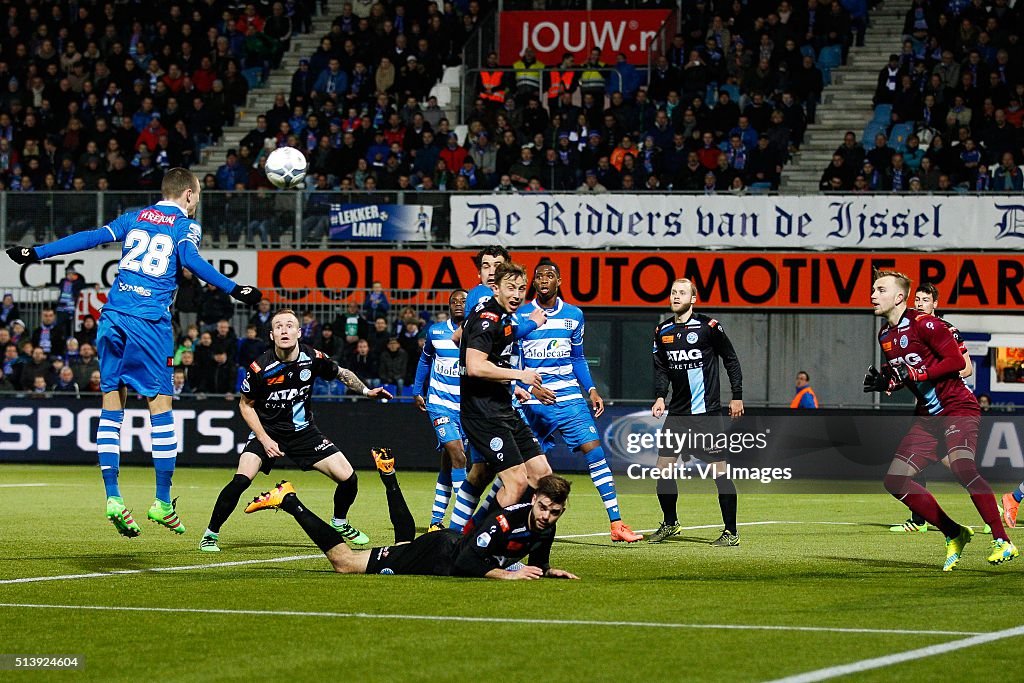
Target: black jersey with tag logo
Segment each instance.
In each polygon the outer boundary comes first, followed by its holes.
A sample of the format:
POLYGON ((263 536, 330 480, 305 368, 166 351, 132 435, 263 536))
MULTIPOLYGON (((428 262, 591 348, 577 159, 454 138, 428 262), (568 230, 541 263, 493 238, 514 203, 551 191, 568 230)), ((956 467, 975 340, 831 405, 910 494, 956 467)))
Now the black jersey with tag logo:
POLYGON ((460 409, 462 415, 492 418, 511 418, 514 414, 511 404, 512 396, 507 383, 472 377, 467 374, 466 356, 468 348, 485 352, 489 361, 501 368, 510 368, 515 338, 515 326, 510 315, 498 303, 495 297, 476 306, 465 322, 460 345, 459 367, 460 371, 460 409))
POLYGON ((674 318, 662 322, 656 327, 653 346, 655 398, 666 398, 671 386, 672 396, 668 408, 669 415, 700 415, 721 410, 719 374, 719 358, 723 361, 730 381, 733 400, 742 400, 742 373, 738 357, 720 322, 705 315, 694 313, 686 323, 677 323, 674 318))
POLYGON ((315 379, 319 378, 329 381, 337 378, 338 365, 322 353, 305 344, 300 344, 296 361, 283 362, 278 359, 273 349, 268 350, 248 366, 241 388, 241 394, 252 400, 261 424, 272 437, 284 437, 307 428, 313 425, 312 390, 315 379))
POLYGON ((482 576, 492 569, 500 568, 504 569, 525 557, 529 558, 528 564, 546 571, 549 567, 550 549, 555 536, 555 524, 541 531, 530 530, 529 523, 532 504, 520 503, 495 511, 488 516, 471 535, 462 536, 454 555, 451 574, 465 576, 482 576))

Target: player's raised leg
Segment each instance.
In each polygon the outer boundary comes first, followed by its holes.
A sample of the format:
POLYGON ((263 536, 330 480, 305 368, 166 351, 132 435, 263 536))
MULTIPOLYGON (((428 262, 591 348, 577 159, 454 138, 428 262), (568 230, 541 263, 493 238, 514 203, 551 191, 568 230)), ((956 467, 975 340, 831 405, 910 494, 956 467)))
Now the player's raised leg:
POLYGON ((357 496, 358 490, 358 480, 357 475, 348 460, 339 450, 313 465, 316 470, 325 474, 338 484, 334 494, 334 513, 331 524, 348 542, 361 546, 367 545, 369 541, 367 535, 350 524, 348 518, 349 511, 357 496))
POLYGON ((236 508, 241 497, 250 486, 255 476, 259 473, 262 461, 257 454, 246 451, 241 454, 237 470, 233 478, 221 491, 214 506, 208 526, 200 543, 199 550, 207 552, 219 552, 219 534, 223 525, 236 508))
POLYGON ((124 416, 124 404, 125 392, 121 390, 105 393, 103 399, 103 405, 97 429, 96 439, 99 463, 106 493, 106 515, 119 533, 127 537, 139 536, 141 529, 125 505, 119 487, 120 432, 124 416))

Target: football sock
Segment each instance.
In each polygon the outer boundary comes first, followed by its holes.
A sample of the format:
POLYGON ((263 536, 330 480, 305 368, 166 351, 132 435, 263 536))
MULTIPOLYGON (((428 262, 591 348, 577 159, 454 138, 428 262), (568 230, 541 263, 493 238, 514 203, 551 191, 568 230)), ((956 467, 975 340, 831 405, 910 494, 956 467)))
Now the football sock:
POLYGON ((347 518, 349 510, 355 500, 358 490, 358 482, 357 475, 354 471, 349 478, 338 483, 334 495, 334 522, 340 525, 347 523, 347 518))
POLYGON ((658 498, 663 514, 663 524, 672 525, 678 524, 677 509, 678 493, 677 482, 673 479, 659 479, 657 482, 657 492, 658 498))
POLYGON ((951 461, 950 468, 959 481, 968 491, 972 501, 986 524, 990 526, 993 538, 1008 540, 1008 536, 1003 526, 1002 517, 999 512, 994 493, 990 486, 978 471, 975 461, 971 458, 959 458, 951 461))
POLYGON ((884 480, 884 486, 888 492, 909 507, 911 511, 918 513, 929 523, 941 530, 946 536, 951 538, 957 536, 960 532, 960 525, 951 519, 940 506, 930 492, 908 476, 888 474, 884 480))
POLYGON ((112 411, 103 409, 101 413, 97 429, 96 439, 99 463, 107 497, 120 497, 118 480, 120 451, 120 432, 124 414, 123 410, 112 411))
POLYGON ((496 478, 492 484, 488 493, 472 517, 473 522, 478 528, 494 507, 498 493, 503 485, 500 478, 496 478))
POLYGON ((721 476, 714 479, 718 492, 718 497, 724 525, 725 529, 734 535, 738 534, 736 522, 737 506, 738 506, 737 495, 737 491, 734 482, 729 478, 725 476, 721 476))
POLYGON ((479 499, 480 491, 467 479, 458 490, 450 521, 449 528, 461 532, 466 524, 468 524, 479 499))
POLYGON ((301 503, 294 493, 289 493, 283 498, 280 508, 293 516, 308 536, 325 554, 336 546, 345 543, 344 538, 329 525, 306 508, 301 503))
POLYGON ((452 495, 453 481, 452 470, 446 469, 442 469, 438 474, 435 486, 435 493, 431 519, 431 525, 440 523, 443 519, 452 495))
POLYGON ((1024 501, 1024 481, 1019 485, 1018 489, 1012 492, 1012 496, 1017 503, 1024 501))
POLYGON ((156 486, 155 498, 163 502, 170 503, 172 478, 175 468, 177 449, 177 442, 171 410, 158 414, 150 414, 151 430, 152 456, 155 470, 156 486))
POLYGON ((586 454, 590 476, 604 503, 610 522, 619 521, 621 518, 614 479, 602 447, 598 446, 586 454))
MULTIPOLYGON (((915 525, 920 526, 924 525, 926 521, 922 516, 917 513, 912 511, 911 516, 911 520, 915 525)), ((927 488, 927 482, 919 476, 916 480, 922 487, 927 488)))
POLYGON ((215 504, 207 530, 218 534, 224 523, 236 508, 241 497, 251 484, 251 480, 244 475, 236 473, 231 481, 221 491, 215 504))
POLYGON ((395 544, 413 540, 416 532, 414 519, 407 505, 395 474, 385 474, 381 472, 380 477, 385 488, 389 513, 395 533, 395 544))

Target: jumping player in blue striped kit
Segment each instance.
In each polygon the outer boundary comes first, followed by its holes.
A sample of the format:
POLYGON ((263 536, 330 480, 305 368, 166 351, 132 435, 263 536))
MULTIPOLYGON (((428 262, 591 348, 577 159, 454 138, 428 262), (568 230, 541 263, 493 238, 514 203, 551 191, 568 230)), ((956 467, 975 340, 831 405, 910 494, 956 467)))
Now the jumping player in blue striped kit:
POLYGON ((449 297, 449 320, 429 326, 426 341, 420 357, 413 389, 417 407, 428 414, 437 436, 438 447, 443 450, 441 468, 438 475, 429 532, 444 529, 442 522, 452 496, 457 496, 466 477, 466 456, 459 416, 460 400, 459 347, 451 338, 464 319, 467 294, 466 290, 457 289, 449 297))
POLYGON ((532 395, 522 405, 522 410, 531 429, 539 439, 543 451, 548 452, 554 445, 553 435, 558 432, 570 449, 580 451, 586 457, 591 478, 605 505, 611 526, 611 537, 614 542, 636 542, 644 537, 635 533, 621 519, 614 480, 598 435, 596 425, 581 389, 587 393, 598 417, 604 411, 604 404, 592 378, 583 352, 584 320, 582 310, 558 297, 561 281, 558 265, 543 258, 534 271, 535 300, 523 305, 516 315, 524 318, 537 308, 543 309, 547 316, 546 323, 519 341, 521 367, 539 372, 543 381, 542 387, 522 387, 532 395))
POLYGON ((200 225, 192 218, 199 203, 200 185, 197 178, 185 168, 169 169, 162 182, 163 201, 141 210, 132 211, 97 229, 74 234, 49 244, 36 247, 12 247, 6 253, 19 264, 33 263, 50 257, 82 251, 112 241, 124 242, 119 271, 102 312, 97 338, 101 378, 102 410, 97 433, 97 449, 107 497, 106 515, 121 535, 132 537, 139 535, 140 529, 122 500, 118 482, 121 426, 129 388, 147 398, 151 415, 152 453, 156 475, 156 495, 147 518, 180 534, 185 532, 169 492, 178 448, 171 411, 173 390, 172 381, 173 337, 170 311, 181 267, 186 267, 201 279, 225 291, 244 304, 256 305, 262 294, 253 286, 240 286, 214 269, 198 252, 202 234, 200 225))

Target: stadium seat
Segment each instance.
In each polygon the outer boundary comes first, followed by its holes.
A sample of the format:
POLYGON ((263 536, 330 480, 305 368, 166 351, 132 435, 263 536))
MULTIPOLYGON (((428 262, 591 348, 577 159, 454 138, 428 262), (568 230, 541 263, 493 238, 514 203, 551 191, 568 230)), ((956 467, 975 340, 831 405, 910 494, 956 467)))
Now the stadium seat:
POLYGON ((342 397, 346 395, 348 391, 348 387, 344 383, 339 380, 332 380, 329 387, 329 392, 331 396, 342 397))
POLYGON ((320 378, 316 378, 313 387, 313 396, 325 396, 330 394, 330 388, 329 383, 320 378))
POLYGON ((452 92, 449 86, 441 84, 437 84, 430 89, 430 96, 437 97, 439 107, 443 109, 448 108, 452 102, 452 92))
POLYGON ((459 88, 461 87, 463 75, 461 66, 453 66, 444 68, 443 77, 442 75, 441 84, 448 86, 450 88, 459 88))
POLYGON ((389 393, 394 396, 399 395, 397 385, 393 384, 382 384, 381 386, 389 393))
POLYGON ((873 122, 869 122, 864 129, 862 137, 862 144, 867 148, 873 147, 874 143, 874 139, 877 134, 886 132, 886 127, 885 125, 873 122))
POLYGON ((767 182, 756 182, 751 184, 748 188, 750 194, 766 194, 771 192, 772 187, 771 183, 767 182))
POLYGON ((905 152, 907 139, 913 132, 914 123, 900 123, 893 127, 889 137, 888 144, 897 152, 905 152))
POLYGON ((879 104, 875 106, 872 121, 888 126, 891 121, 891 114, 893 108, 891 104, 879 104))
POLYGON ((813 58, 816 58, 815 50, 813 46, 809 44, 801 46, 800 51, 802 56, 809 56, 813 58))
POLYGON ((840 46, 836 45, 823 47, 818 56, 817 64, 819 68, 826 68, 833 69, 842 66, 842 50, 840 46))
POLYGON ((236 378, 235 389, 236 393, 240 391, 243 380, 244 381, 246 374, 246 367, 239 367, 236 374, 236 378))

